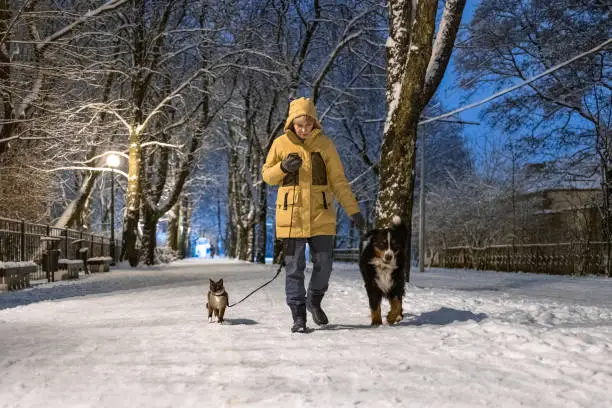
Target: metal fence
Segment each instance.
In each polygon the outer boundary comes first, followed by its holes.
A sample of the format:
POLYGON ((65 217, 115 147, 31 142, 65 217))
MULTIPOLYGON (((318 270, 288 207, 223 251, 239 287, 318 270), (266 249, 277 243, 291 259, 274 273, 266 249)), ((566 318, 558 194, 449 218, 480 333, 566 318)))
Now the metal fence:
POLYGON ((607 252, 608 244, 604 242, 591 242, 579 243, 566 243, 513 245, 495 245, 481 248, 464 246, 443 248, 433 252, 433 256, 428 265, 449 268, 463 268, 518 272, 527 272, 568 275, 601 275, 606 274, 606 267, 608 260, 607 252))
MULTIPOLYGON (((50 249, 59 249, 61 259, 81 259, 80 254, 83 248, 87 248, 88 257, 112 256, 110 250, 110 238, 103 236, 65 228, 57 228, 49 225, 35 224, 10 219, 0 218, 0 262, 14 262, 33 261, 38 265, 37 272, 29 277, 33 280, 45 279, 45 274, 42 269, 42 258, 44 253, 50 249), (44 237, 53 237, 57 239, 49 240, 44 237)), ((121 249, 121 242, 115 239, 115 260, 119 257, 121 249)))
MULTIPOLYGON (((572 242, 566 243, 511 245, 494 245, 480 248, 476 247, 463 246, 440 248, 428 251, 425 262, 426 266, 431 267, 458 268, 514 272, 528 272, 561 275, 603 275, 607 273, 606 267, 608 260, 608 247, 606 242, 572 242)), ((359 262, 359 248, 347 248, 345 249, 334 249, 334 260, 344 262, 359 262)))

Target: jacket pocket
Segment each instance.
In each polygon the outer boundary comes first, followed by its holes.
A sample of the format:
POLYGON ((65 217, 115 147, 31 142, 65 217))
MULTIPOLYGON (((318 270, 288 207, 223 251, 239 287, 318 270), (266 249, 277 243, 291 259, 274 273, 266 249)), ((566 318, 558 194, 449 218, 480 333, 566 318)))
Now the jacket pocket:
POLYGON ((334 196, 330 189, 326 188, 321 189, 315 188, 311 196, 312 198, 312 209, 316 212, 321 212, 334 211, 334 196))
POLYGON ((336 208, 334 202, 334 196, 330 189, 326 188, 314 190, 311 196, 312 203, 311 204, 312 219, 311 232, 318 227, 325 226, 329 224, 335 224, 336 212, 336 208))
POLYGON ((326 195, 324 191, 320 192, 322 193, 322 196, 323 206, 326 211, 328 209, 328 205, 326 195))
POLYGON ((301 216, 301 188, 298 186, 283 187, 278 188, 276 207, 276 224, 280 227, 287 227, 291 226, 296 227, 301 216))

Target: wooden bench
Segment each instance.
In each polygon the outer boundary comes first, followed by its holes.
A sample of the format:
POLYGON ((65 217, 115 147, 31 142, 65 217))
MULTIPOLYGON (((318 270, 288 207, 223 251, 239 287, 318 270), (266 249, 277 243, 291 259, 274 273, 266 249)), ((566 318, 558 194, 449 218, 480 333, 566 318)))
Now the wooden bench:
POLYGON ((82 262, 82 267, 85 274, 89 274, 90 273, 88 269, 87 260, 88 256, 89 248, 85 246, 82 246, 86 241, 82 239, 76 239, 78 240, 73 240, 71 244, 75 247, 75 251, 77 252, 77 258, 81 260, 82 262))
POLYGON ((59 265, 61 280, 66 280, 79 279, 79 273, 83 268, 84 264, 82 260, 74 260, 60 259, 58 263, 59 265))
POLYGON ((112 262, 112 257, 94 257, 87 259, 88 268, 91 273, 102 272, 110 272, 110 265, 112 262))
POLYGON ((0 263, 0 290, 15 290, 24 289, 30 287, 30 274, 37 272, 37 265, 31 262, 8 262, 4 263, 0 263))

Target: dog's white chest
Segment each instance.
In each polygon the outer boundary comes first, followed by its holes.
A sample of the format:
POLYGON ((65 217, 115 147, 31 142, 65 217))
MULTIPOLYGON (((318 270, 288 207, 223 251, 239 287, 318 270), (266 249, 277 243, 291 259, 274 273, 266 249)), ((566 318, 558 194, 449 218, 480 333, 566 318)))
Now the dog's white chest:
POLYGON ((375 281, 380 290, 385 293, 389 293, 393 285, 392 274, 393 270, 396 268, 395 262, 390 264, 386 264, 382 262, 371 262, 375 266, 376 274, 375 281))

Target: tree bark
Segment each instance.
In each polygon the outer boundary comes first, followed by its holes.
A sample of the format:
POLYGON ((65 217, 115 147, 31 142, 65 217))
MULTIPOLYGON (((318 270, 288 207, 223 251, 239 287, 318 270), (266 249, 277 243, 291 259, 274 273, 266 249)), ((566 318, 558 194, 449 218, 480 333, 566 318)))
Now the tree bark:
POLYGON ((223 245, 223 253, 227 252, 226 251, 226 248, 225 243, 223 239, 222 224, 221 217, 221 207, 220 200, 221 199, 217 198, 217 241, 215 244, 217 247, 217 255, 219 256, 221 255, 221 251, 219 249, 219 245, 223 245))
POLYGON ((168 226, 167 243, 167 247, 174 251, 178 251, 179 222, 179 215, 181 210, 180 201, 178 201, 172 208, 168 213, 168 219, 169 217, 168 226))
POLYGON ((236 251, 237 219, 234 202, 238 199, 235 186, 236 186, 235 178, 237 177, 237 158, 234 150, 230 149, 228 153, 229 157, 228 172, 228 191, 227 195, 228 199, 227 206, 227 218, 226 231, 224 245, 226 249, 226 255, 231 258, 236 258, 236 251))
POLYGON ((128 188, 127 189, 125 215, 123 233, 123 237, 121 259, 127 259, 132 267, 137 266, 139 256, 136 249, 137 237, 137 230, 140 213, 140 205, 141 193, 140 189, 141 155, 140 144, 141 146, 140 134, 136 130, 135 124, 131 127, 129 142, 128 188))
POLYGON ((86 177, 85 181, 81 185, 76 197, 72 200, 54 225, 54 226, 59 228, 75 226, 80 228, 83 226, 81 222, 83 218, 83 212, 89 199, 99 172, 90 172, 86 177))
MULTIPOLYGON (((390 106, 388 121, 384 135, 381 156, 379 197, 377 203, 377 226, 381 227, 390 225, 393 216, 398 215, 410 226, 412 210, 412 196, 414 184, 414 176, 415 154, 418 120, 423 109, 422 102, 422 91, 427 66, 431 53, 431 43, 433 35, 437 2, 433 0, 420 0, 417 6, 414 26, 407 20, 396 21, 392 16, 391 24, 396 27, 399 23, 410 34, 411 40, 405 65, 396 66, 402 62, 399 57, 408 45, 402 42, 396 42, 397 48, 393 58, 398 58, 397 62, 391 59, 389 68, 387 93, 390 106)), ((390 5, 397 3, 409 3, 391 1, 390 5)))
POLYGON ((441 82, 450 59, 466 2, 466 0, 446 0, 443 14, 433 46, 431 57, 429 61, 425 81, 423 95, 423 107, 428 104, 441 82))
POLYGON ((249 240, 249 229, 240 226, 238 227, 237 240, 236 238, 237 244, 237 251, 238 259, 243 260, 248 260, 249 240))
POLYGON ((156 233, 159 217, 145 205, 143 208, 142 218, 143 224, 142 240, 143 254, 143 262, 147 265, 151 265, 155 264, 156 233))
POLYGON ((179 225, 178 255, 179 258, 184 259, 190 255, 189 250, 189 237, 191 214, 191 207, 188 196, 184 195, 181 200, 180 208, 179 225))
MULTIPOLYGON (((391 0, 389 4, 390 36, 388 52, 387 93, 388 113, 383 138, 380 168, 379 194, 376 205, 376 227, 388 227, 394 215, 399 215, 408 228, 408 241, 405 250, 405 265, 406 280, 410 281, 410 252, 411 244, 413 196, 415 175, 417 130, 419 120, 427 102, 439 84, 449 59, 440 54, 450 53, 459 24, 452 24, 448 21, 442 21, 439 27, 444 27, 446 31, 438 33, 437 43, 437 61, 432 62, 432 45, 437 7, 437 0, 419 0, 416 4, 416 9, 412 7, 413 2, 404 0, 391 0), (429 87, 425 89, 426 75, 430 80, 429 87)), ((445 19, 455 20, 456 14, 462 12, 465 2, 457 0, 451 3, 459 3, 456 7, 445 13, 445 19)))

